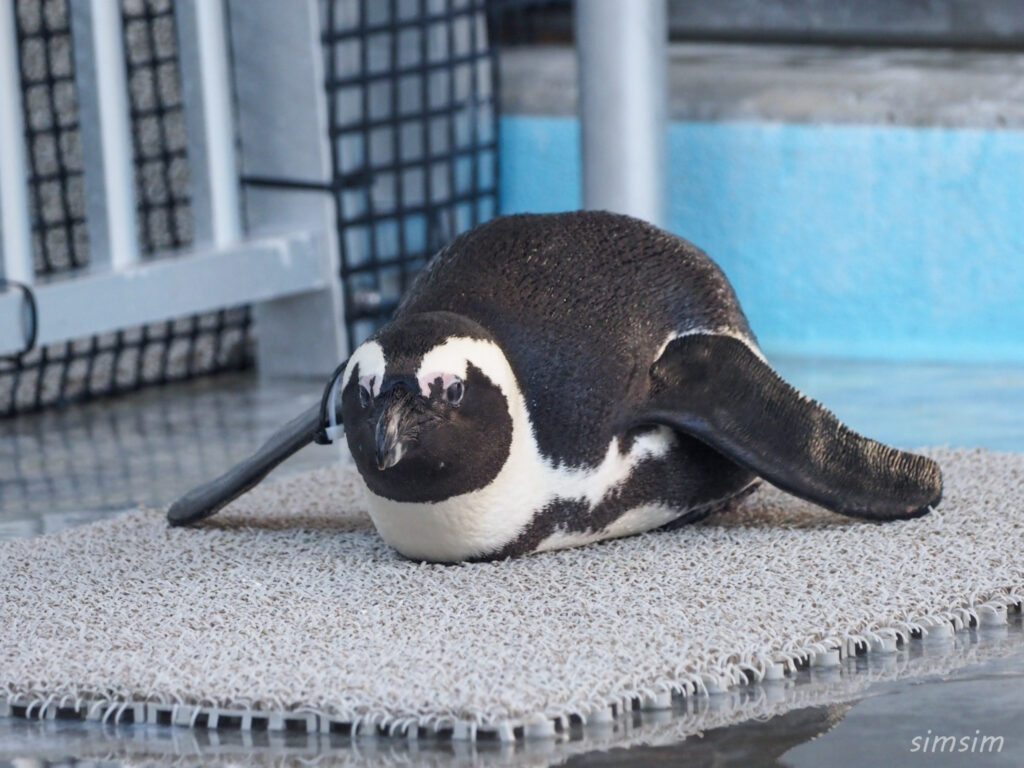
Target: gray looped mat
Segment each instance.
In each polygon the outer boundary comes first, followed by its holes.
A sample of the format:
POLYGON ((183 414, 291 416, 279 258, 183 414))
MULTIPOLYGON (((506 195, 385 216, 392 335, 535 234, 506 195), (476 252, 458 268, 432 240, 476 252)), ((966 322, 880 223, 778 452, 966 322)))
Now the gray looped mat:
POLYGON ((753 680, 786 675, 799 660, 826 667, 867 648, 884 653, 910 634, 946 635, 973 622, 999 624, 1024 597, 1024 455, 935 449, 927 452, 943 466, 947 493, 938 511, 917 520, 878 524, 838 517, 765 486, 735 510, 689 527, 503 562, 452 566, 408 562, 382 542, 365 516, 354 470, 345 466, 302 475, 252 491, 201 528, 168 530, 161 511, 148 510, 38 538, 0 543, 0 714, 63 716, 215 727, 474 737, 486 734, 505 740, 551 736, 574 718, 603 723, 629 709, 666 707, 673 696, 715 693, 753 680))

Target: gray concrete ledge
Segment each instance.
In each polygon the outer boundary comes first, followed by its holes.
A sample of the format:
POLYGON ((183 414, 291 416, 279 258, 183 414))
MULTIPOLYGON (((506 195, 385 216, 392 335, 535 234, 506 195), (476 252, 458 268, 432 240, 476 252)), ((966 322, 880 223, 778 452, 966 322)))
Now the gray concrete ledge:
MULTIPOLYGON (((669 47, 670 118, 678 120, 718 121, 731 120, 1017 129, 1024 127, 1024 53, 904 49, 873 49, 697 43, 678 43, 669 47)), ((505 114, 574 115, 577 109, 576 58, 570 46, 528 46, 508 48, 501 53, 502 107, 505 114)))

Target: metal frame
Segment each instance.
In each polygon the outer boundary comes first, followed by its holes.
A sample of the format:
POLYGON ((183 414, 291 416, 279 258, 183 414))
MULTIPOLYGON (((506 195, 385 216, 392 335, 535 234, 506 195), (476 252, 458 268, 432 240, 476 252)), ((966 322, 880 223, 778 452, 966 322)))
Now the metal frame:
MULTIPOLYGON (((42 345, 182 316, 255 302, 267 301, 327 288, 331 273, 325 268, 321 235, 308 234, 255 240, 215 250, 196 252, 178 258, 151 260, 123 270, 91 270, 72 279, 51 280, 33 287, 38 311, 38 344, 42 345)), ((0 356, 19 352, 24 342, 20 319, 24 304, 21 292, 0 293, 0 356)))
MULTIPOLYGON (((45 346, 194 314, 255 303, 261 370, 268 373, 329 373, 345 351, 331 198, 322 194, 312 207, 307 199, 247 200, 249 219, 260 223, 244 236, 236 153, 235 108, 249 143, 243 162, 271 157, 292 168, 304 151, 324 180, 330 179, 320 42, 315 0, 303 0, 302 6, 234 0, 230 20, 256 39, 235 65, 241 81, 250 82, 257 64, 266 72, 266 40, 275 39, 277 55, 270 63, 271 81, 260 81, 259 93, 242 89, 237 104, 233 97, 228 23, 223 0, 183 0, 175 7, 180 61, 188 87, 182 94, 196 233, 193 250, 144 258, 137 225, 137 183, 127 75, 121 4, 112 0, 69 0, 70 23, 75 55, 75 78, 82 147, 89 252, 88 267, 35 279, 25 141, 25 115, 14 2, 3 2, 0 13, 0 235, 3 245, 0 276, 33 285, 38 317, 37 345, 45 346), (257 126, 280 108, 277 118, 289 123, 274 136, 257 126), (284 104, 265 97, 279 86, 284 104), (309 131, 309 137, 297 137, 291 121, 309 131)), ((0 356, 22 352, 24 295, 0 291, 0 356)))
MULTIPOLYGON (((114 270, 126 269, 139 261, 139 247, 135 216, 134 168, 131 155, 124 148, 132 146, 124 42, 120 5, 109 0, 91 0, 90 8, 92 39, 92 52, 95 62, 95 93, 98 106, 99 130, 108 244, 107 259, 114 270)), ((100 263, 94 258, 92 264, 100 263)))
POLYGON ((618 211, 664 226, 666 190, 667 16, 666 0, 580 0, 574 4, 579 71, 584 197, 585 208, 618 211))
POLYGON ((497 213, 498 175, 498 141, 495 48, 488 43, 485 0, 408 0, 349 0, 325 5, 323 39, 328 65, 327 89, 334 167, 330 190, 336 202, 341 250, 341 274, 350 344, 354 346, 389 319, 413 277, 432 255, 458 234, 497 213))
POLYGON ((199 67, 199 79, 202 89, 205 146, 209 173, 211 218, 213 243, 221 248, 227 246, 241 239, 241 224, 239 200, 239 184, 235 153, 235 130, 229 56, 228 34, 223 0, 211 1, 195 3, 199 67))
MULTIPOLYGON (((234 65, 246 220, 251 234, 274 234, 300 227, 324 233, 325 265, 332 277, 339 274, 337 233, 334 227, 335 211, 333 198, 325 192, 332 177, 326 100, 323 85, 325 78, 317 0, 234 0, 229 6, 234 65)), ((254 308, 259 371, 266 375, 328 375, 347 354, 341 286, 335 276, 323 289, 300 297, 264 302, 254 308)))
POLYGON ((0 276, 27 284, 34 281, 32 254, 31 222, 28 203, 27 172, 24 123, 14 2, 4 2, 0 8, 0 257, 0 276))
MULTIPOLYGON (((194 340, 205 320, 191 314, 238 307, 247 335, 251 304, 261 374, 326 375, 360 338, 389 317, 403 288, 439 246, 497 210, 497 131, 494 52, 487 39, 485 0, 350 0, 344 3, 305 0, 177 0, 173 6, 112 0, 59 0, 58 30, 32 23, 5 3, 0 22, 0 108, 3 275, 34 282, 39 348, 0 370, 11 396, 7 416, 18 409, 17 393, 30 393, 27 409, 40 408, 45 390, 61 401, 139 386, 140 378, 75 394, 68 388, 70 360, 93 354, 110 340, 115 362, 149 344, 194 340), (74 91, 74 131, 81 158, 74 161, 76 220, 59 225, 77 227, 79 256, 33 275, 33 237, 38 248, 44 220, 36 189, 26 177, 25 164, 38 154, 24 132, 26 116, 37 122, 37 108, 27 106, 24 63, 19 61, 19 45, 36 50, 57 36, 74 51, 74 72, 45 70, 51 114, 55 78, 74 91), (418 153, 408 152, 405 133, 420 135, 418 153)), ((25 340, 17 321, 24 313, 25 296, 0 291, 0 356, 18 355, 25 340)), ((61 184, 72 173, 61 166, 61 184)))

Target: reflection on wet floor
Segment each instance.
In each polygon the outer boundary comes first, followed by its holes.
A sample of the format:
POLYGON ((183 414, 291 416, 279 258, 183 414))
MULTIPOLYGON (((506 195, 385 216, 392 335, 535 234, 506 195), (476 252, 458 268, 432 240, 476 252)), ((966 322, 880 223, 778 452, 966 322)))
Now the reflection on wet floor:
MULTIPOLYGON (((630 711, 610 722, 583 725, 577 722, 555 739, 513 743, 436 741, 432 739, 366 738, 327 734, 214 731, 155 725, 115 725, 72 721, 0 719, 0 759, 30 753, 50 766, 74 756, 83 764, 180 765, 263 765, 428 766, 530 766, 556 764, 587 766, 682 764, 702 766, 817 765, 873 765, 889 763, 909 748, 915 734, 981 731, 1004 737, 1003 755, 1018 758, 1024 743, 1014 726, 1021 706, 1019 691, 1024 678, 1024 630, 1019 612, 1004 627, 980 627, 941 641, 910 639, 897 652, 853 657, 833 669, 805 668, 786 680, 754 684, 716 695, 675 699, 671 711, 630 711), (866 747, 876 759, 864 760, 866 747)), ((992 765, 1019 765, 995 760, 992 765)))
POLYGON ((570 765, 676 765, 681 758, 694 765, 751 765, 774 764, 761 756, 779 756, 791 745, 798 744, 830 730, 851 705, 843 704, 793 710, 769 721, 753 721, 727 729, 717 729, 685 742, 688 750, 681 756, 678 746, 637 746, 629 750, 611 745, 608 736, 580 734, 576 740, 560 744, 547 740, 511 744, 454 742, 413 744, 400 740, 356 740, 328 734, 195 733, 169 727, 141 726, 84 728, 81 724, 17 723, 8 729, 0 720, 0 743, 16 744, 20 738, 30 747, 44 740, 50 745, 39 757, 50 766, 70 755, 81 756, 75 766, 116 764, 105 760, 123 760, 134 765, 281 765, 410 766, 536 766, 563 763, 570 765), (724 744, 723 733, 738 736, 740 748, 724 744), (723 763, 722 756, 731 755, 744 761, 723 763))
MULTIPOLYGON (((896 655, 857 657, 832 670, 803 670, 795 679, 749 686, 723 695, 675 701, 672 711, 629 713, 610 724, 575 726, 558 741, 510 745, 445 743, 340 738, 329 734, 281 734, 201 731, 152 725, 108 726, 92 723, 0 719, 0 765, 19 756, 37 759, 36 765, 204 764, 435 765, 646 765, 686 763, 698 765, 862 765, 906 760, 914 735, 982 732, 1005 738, 1003 753, 985 756, 985 765, 1019 764, 1024 742, 1006 722, 1023 722, 1024 634, 1018 613, 1008 627, 974 629, 945 644, 911 639, 896 655)), ((0 538, 32 536, 95 520, 141 504, 160 506, 240 460, 278 427, 320 397, 321 381, 262 382, 252 374, 232 374, 0 423, 0 538)), ((902 446, 945 445, 1024 451, 1024 367, 913 365, 782 358, 774 361, 782 375, 866 435, 902 446)), ((340 461, 340 450, 311 445, 276 470, 280 475, 340 461)))
MULTIPOLYGON (((140 505, 164 506, 197 483, 223 471, 255 449, 273 431, 319 398, 322 384, 317 381, 279 381, 264 385, 252 374, 234 374, 147 391, 119 399, 92 403, 0 422, 0 538, 35 535, 86 522, 140 505)), ((338 448, 311 445, 281 466, 277 472, 295 472, 326 465, 338 460, 338 448)))

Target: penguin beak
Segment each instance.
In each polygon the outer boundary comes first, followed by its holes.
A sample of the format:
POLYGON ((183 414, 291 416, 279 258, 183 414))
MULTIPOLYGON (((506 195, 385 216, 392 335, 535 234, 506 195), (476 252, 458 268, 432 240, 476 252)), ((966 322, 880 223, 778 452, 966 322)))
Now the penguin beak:
POLYGON ((382 471, 398 464, 404 455, 410 439, 408 431, 413 410, 411 406, 413 398, 408 392, 402 392, 387 397, 376 423, 375 434, 376 458, 378 469, 382 471))
POLYGON ((381 471, 394 466, 401 460, 405 450, 405 443, 393 437, 389 434, 383 434, 378 428, 376 444, 376 457, 378 468, 381 471))

